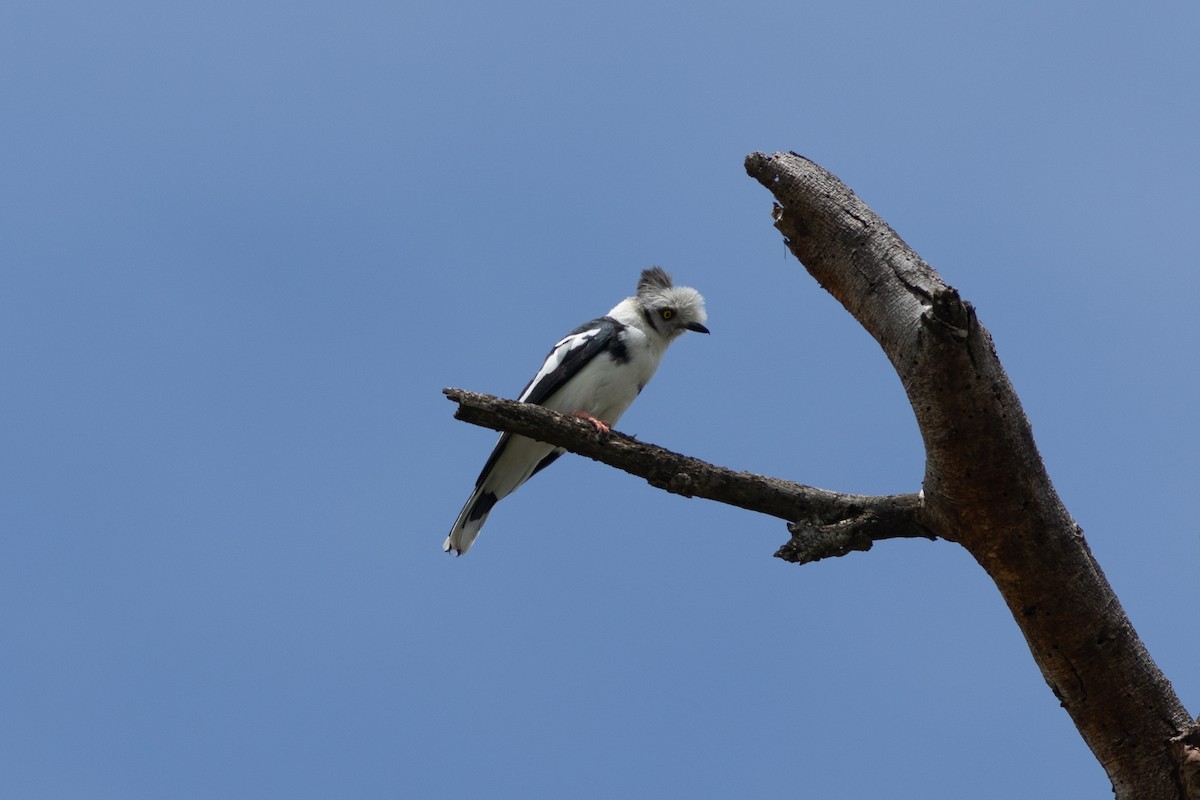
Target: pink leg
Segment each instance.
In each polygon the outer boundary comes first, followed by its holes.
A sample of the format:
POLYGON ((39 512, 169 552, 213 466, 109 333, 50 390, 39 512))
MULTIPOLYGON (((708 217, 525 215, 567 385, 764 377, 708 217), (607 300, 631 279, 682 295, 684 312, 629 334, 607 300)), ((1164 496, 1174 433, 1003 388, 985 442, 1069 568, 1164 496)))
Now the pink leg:
POLYGON ((573 416, 587 421, 594 425, 599 432, 606 433, 610 432, 610 425, 604 421, 597 418, 592 415, 585 412, 575 412, 573 416))

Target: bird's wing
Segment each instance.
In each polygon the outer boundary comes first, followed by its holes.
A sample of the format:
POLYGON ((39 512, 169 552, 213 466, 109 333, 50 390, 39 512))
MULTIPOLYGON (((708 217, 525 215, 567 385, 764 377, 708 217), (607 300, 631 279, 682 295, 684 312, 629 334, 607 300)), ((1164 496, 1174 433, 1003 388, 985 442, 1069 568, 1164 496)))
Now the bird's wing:
POLYGON ((611 317, 601 317, 578 327, 554 346, 540 369, 518 398, 522 402, 542 404, 575 375, 598 354, 611 346, 620 332, 624 329, 624 325, 611 317))
MULTIPOLYGON (((556 392, 598 354, 604 350, 624 327, 620 322, 609 317, 601 317, 580 326, 554 345, 538 372, 519 396, 518 401, 541 404, 556 392)), ((477 488, 484 487, 512 438, 512 434, 503 433, 480 473, 476 483, 477 488)), ((560 455, 561 450, 550 453, 535 466, 528 477, 546 467, 560 455)))

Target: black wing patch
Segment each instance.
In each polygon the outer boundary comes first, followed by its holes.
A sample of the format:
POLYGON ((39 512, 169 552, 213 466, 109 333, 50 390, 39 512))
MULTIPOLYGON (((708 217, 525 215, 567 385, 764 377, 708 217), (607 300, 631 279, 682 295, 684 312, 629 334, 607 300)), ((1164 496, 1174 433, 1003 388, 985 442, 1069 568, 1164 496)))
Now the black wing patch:
MULTIPOLYGON (((611 317, 606 316, 590 321, 572 331, 554 346, 537 374, 520 394, 519 401, 542 404, 597 355, 607 350, 614 360, 623 363, 629 359, 626 347, 618 335, 627 327, 611 317)), ((476 488, 482 487, 487 477, 499 460, 513 435, 505 432, 500 438, 477 479, 476 488)), ((530 477, 548 466, 561 455, 561 451, 553 451, 535 467, 530 477)), ((485 494, 472 512, 490 510, 485 494)))
POLYGON ((615 361, 626 362, 629 357, 619 335, 626 327, 613 318, 605 316, 581 325, 557 343, 548 355, 541 369, 519 397, 520 401, 542 404, 576 374, 599 353, 608 350, 615 361))

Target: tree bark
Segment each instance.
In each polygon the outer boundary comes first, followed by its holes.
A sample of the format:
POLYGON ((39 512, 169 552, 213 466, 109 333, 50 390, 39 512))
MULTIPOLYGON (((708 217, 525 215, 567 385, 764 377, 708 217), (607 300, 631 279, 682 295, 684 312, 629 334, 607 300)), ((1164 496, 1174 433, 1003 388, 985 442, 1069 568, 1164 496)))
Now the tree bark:
POLYGON ((870 548, 872 541, 900 536, 948 539, 962 545, 995 581, 1046 680, 1108 775, 1118 800, 1200 799, 1200 731, 1142 644, 1076 524, 1059 499, 1036 448, 1028 420, 974 309, 835 176, 800 155, 754 153, 746 158, 746 171, 775 195, 774 224, 807 271, 848 310, 879 343, 901 379, 918 422, 927 454, 922 493, 881 497, 842 494, 718 467, 613 433, 599 435, 592 426, 537 407, 448 388, 461 419, 553 443, 641 476, 653 485, 681 495, 705 497, 788 520, 792 538, 775 555, 802 563, 870 548))
POLYGON ((1183 738, 1195 737, 1195 724, 1143 646, 1084 539, 1083 532, 1067 512, 1048 477, 1020 403, 1000 363, 991 338, 971 307, 904 243, 898 235, 832 174, 797 154, 754 154, 746 158, 746 171, 775 195, 774 222, 801 263, 877 340, 900 377, 918 422, 926 450, 924 505, 917 519, 937 535, 963 545, 996 583, 1050 687, 1109 776, 1117 798, 1184 798, 1183 738))

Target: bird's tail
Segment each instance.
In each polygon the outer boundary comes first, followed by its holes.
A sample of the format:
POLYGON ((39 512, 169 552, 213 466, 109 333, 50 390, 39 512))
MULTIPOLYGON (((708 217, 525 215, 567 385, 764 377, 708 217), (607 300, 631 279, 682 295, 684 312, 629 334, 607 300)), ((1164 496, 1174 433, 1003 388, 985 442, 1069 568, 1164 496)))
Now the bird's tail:
POLYGON ((443 544, 443 551, 461 555, 469 550, 498 498, 494 493, 477 487, 462 509, 450 533, 443 544))

